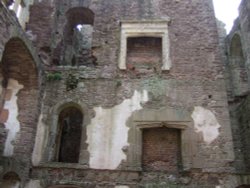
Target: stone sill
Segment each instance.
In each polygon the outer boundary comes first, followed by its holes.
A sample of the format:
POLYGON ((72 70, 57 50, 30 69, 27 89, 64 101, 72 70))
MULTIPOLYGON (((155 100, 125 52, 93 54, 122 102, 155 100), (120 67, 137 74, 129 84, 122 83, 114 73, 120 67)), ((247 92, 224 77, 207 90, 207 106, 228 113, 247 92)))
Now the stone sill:
POLYGON ((103 171, 123 171, 138 172, 142 172, 142 169, 138 167, 129 167, 122 169, 99 169, 89 168, 89 166, 87 164, 71 163, 52 162, 48 162, 50 163, 40 163, 40 164, 33 167, 37 168, 63 168, 68 169, 85 170, 91 170, 96 171, 94 170, 103 171))

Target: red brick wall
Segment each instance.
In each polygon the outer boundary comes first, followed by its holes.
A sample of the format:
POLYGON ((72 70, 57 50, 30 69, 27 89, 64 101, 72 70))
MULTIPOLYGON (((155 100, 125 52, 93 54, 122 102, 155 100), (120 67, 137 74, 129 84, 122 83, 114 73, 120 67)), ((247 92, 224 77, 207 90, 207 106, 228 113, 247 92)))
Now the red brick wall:
POLYGON ((142 165, 143 169, 147 171, 159 171, 178 172, 178 169, 180 165, 181 160, 180 139, 180 131, 176 129, 162 128, 156 128, 152 129, 144 129, 143 132, 143 144, 142 165))
POLYGON ((39 49, 43 47, 50 47, 51 40, 51 36, 53 24, 53 18, 54 10, 52 6, 51 8, 51 3, 48 1, 44 1, 40 3, 36 3, 30 7, 30 18, 29 22, 26 26, 26 30, 31 30, 33 35, 35 35, 36 40, 34 44, 39 49))
MULTIPOLYGON (((3 77, 7 80, 11 78, 17 80, 19 84, 23 85, 25 87, 19 91, 17 95, 18 115, 18 119, 20 123, 20 130, 16 136, 15 142, 13 142, 14 146, 14 156, 15 160, 20 161, 26 165, 22 169, 23 176, 28 175, 31 154, 33 149, 33 145, 34 141, 37 122, 38 112, 38 88, 39 90, 38 81, 38 73, 36 69, 34 61, 29 51, 21 39, 17 38, 13 38, 5 45, 5 49, 3 54, 2 63, 0 67, 3 77)), ((8 99, 8 93, 5 94, 6 98, 4 99, 8 99)), ((2 144, 4 140, 0 139, 0 143, 2 144)))
POLYGON ((162 63, 162 42, 161 38, 149 37, 137 37, 133 38, 128 38, 127 43, 127 64, 129 68, 134 67, 136 68, 134 69, 141 68, 149 68, 147 69, 158 68, 162 63))

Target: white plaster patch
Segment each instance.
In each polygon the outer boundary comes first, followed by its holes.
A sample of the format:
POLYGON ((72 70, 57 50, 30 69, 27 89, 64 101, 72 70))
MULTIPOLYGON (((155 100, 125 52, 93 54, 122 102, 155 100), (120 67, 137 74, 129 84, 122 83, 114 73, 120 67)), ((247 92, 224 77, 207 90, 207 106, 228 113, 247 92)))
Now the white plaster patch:
POLYGON ((9 101, 5 101, 4 105, 4 109, 8 110, 9 111, 9 115, 7 120, 5 124, 5 127, 8 131, 7 139, 6 139, 4 151, 4 156, 11 156, 13 155, 14 147, 12 143, 13 142, 14 142, 16 135, 20 130, 20 124, 17 118, 18 116, 17 94, 23 87, 23 85, 19 84, 17 80, 11 79, 9 79, 7 89, 8 89, 12 91, 12 93, 11 97, 9 101))
POLYGON ((194 125, 197 133, 201 132, 203 134, 203 138, 207 145, 213 142, 219 135, 219 130, 218 130, 221 126, 218 122, 214 114, 209 110, 198 106, 199 107, 195 107, 193 112, 191 116, 194 121, 194 125))
POLYGON ((122 160, 126 160, 126 156, 122 150, 122 148, 129 145, 128 140, 128 132, 129 128, 126 126, 126 122, 131 115, 134 111, 142 109, 141 102, 145 102, 148 101, 148 92, 144 90, 142 93, 135 91, 131 99, 126 99, 120 104, 110 109, 106 109, 99 107, 94 108, 96 115, 91 121, 90 125, 87 126, 87 136, 88 150, 90 154, 90 168, 101 169, 115 169, 118 167, 122 160))
POLYGON ((115 186, 115 188, 130 188, 127 186, 121 185, 119 186, 115 186))
POLYGON ((38 180, 31 180, 26 184, 25 188, 42 188, 40 184, 40 181, 38 180))
POLYGON ((45 128, 45 124, 43 122, 43 117, 42 113, 39 117, 39 119, 37 129, 37 133, 36 137, 35 144, 32 156, 32 161, 33 165, 38 166, 42 159, 42 153, 44 144, 45 136, 45 132, 46 132, 45 128))

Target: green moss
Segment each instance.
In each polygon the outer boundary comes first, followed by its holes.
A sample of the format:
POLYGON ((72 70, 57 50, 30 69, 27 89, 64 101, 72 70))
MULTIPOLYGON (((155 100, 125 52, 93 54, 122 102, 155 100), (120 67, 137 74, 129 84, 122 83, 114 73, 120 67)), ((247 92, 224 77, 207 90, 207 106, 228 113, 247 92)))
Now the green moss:
POLYGON ((142 82, 142 87, 151 93, 154 98, 156 98, 160 96, 165 95, 166 91, 166 84, 164 80, 158 76, 153 76, 155 77, 152 77, 143 81, 142 82))
POLYGON ((47 73, 46 77, 47 81, 52 81, 61 80, 62 78, 62 76, 60 72, 56 72, 54 73, 47 73))

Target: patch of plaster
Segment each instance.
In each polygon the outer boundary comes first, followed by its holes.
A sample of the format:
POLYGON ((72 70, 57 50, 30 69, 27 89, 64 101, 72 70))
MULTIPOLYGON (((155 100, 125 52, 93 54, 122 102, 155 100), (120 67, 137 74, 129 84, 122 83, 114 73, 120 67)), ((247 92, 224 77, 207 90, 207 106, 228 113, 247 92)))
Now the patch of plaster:
POLYGON ((130 188, 127 186, 119 185, 121 186, 115 186, 115 188, 130 188))
POLYGON ((42 188, 40 184, 40 181, 38 180, 31 180, 26 184, 25 188, 42 188))
POLYGON ((38 164, 41 162, 42 158, 42 153, 44 145, 45 135, 45 130, 46 132, 45 127, 46 127, 44 123, 43 122, 43 116, 42 113, 39 117, 39 119, 37 129, 37 133, 36 137, 35 144, 32 156, 32 162, 34 166, 40 165, 38 164))
MULTIPOLYGON (((32 162, 34 166, 37 166, 42 161, 43 151, 44 146, 47 140, 47 131, 49 131, 45 128, 47 127, 43 120, 44 118, 43 114, 42 113, 44 108, 44 104, 42 103, 41 109, 42 109, 41 113, 39 117, 37 128, 35 143, 34 148, 32 155, 32 162)), ((45 101, 45 99, 47 96, 45 91, 43 98, 43 101, 45 101)))
POLYGON ((99 107, 94 108, 96 115, 91 121, 91 122, 87 127, 87 136, 88 150, 90 154, 90 168, 101 169, 115 169, 118 167, 122 160, 126 160, 126 156, 122 150, 124 147, 129 145, 128 141, 128 132, 129 128, 126 126, 126 122, 131 115, 134 111, 142 109, 141 102, 148 102, 148 92, 145 90, 142 92, 135 91, 133 96, 129 99, 125 99, 122 103, 110 109, 106 109, 99 107))
POLYGON ((20 130, 20 124, 18 120, 18 111, 17 98, 18 100, 17 94, 23 87, 23 85, 19 84, 17 80, 11 79, 9 79, 7 89, 12 91, 12 94, 10 100, 4 102, 4 109, 5 109, 9 111, 9 115, 7 120, 5 124, 5 127, 8 131, 7 139, 6 139, 4 151, 4 156, 12 156, 13 154, 14 148, 13 143, 15 140, 16 135, 20 130))
POLYGON ((202 107, 196 106, 198 107, 195 107, 193 112, 192 115, 191 115, 194 122, 194 125, 197 133, 201 132, 203 134, 203 138, 206 143, 207 144, 211 144, 219 135, 219 130, 218 130, 221 126, 218 122, 214 114, 209 110, 202 107))

